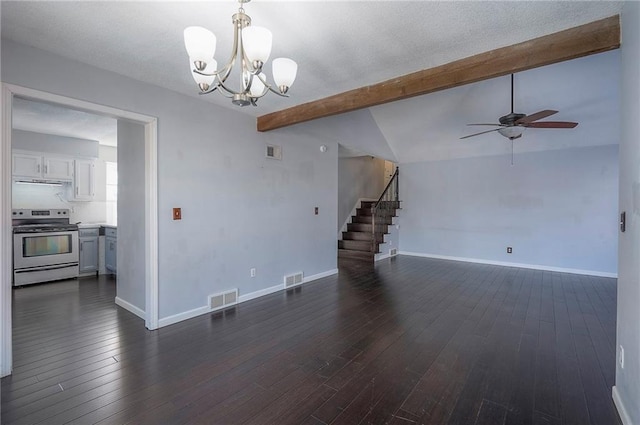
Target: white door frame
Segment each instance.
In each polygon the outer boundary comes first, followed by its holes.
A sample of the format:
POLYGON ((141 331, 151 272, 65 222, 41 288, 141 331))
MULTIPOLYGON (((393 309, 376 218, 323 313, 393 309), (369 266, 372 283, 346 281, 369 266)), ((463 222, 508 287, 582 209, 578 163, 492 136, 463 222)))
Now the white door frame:
POLYGON ((12 374, 12 294, 11 277, 12 273, 11 184, 11 170, 12 102, 14 96, 40 101, 55 103, 72 108, 128 120, 142 124, 145 128, 145 284, 145 325, 149 330, 158 329, 158 217, 157 174, 157 118, 75 99, 19 86, 2 83, 1 101, 0 105, 2 129, 0 136, 0 306, 0 377, 12 374))

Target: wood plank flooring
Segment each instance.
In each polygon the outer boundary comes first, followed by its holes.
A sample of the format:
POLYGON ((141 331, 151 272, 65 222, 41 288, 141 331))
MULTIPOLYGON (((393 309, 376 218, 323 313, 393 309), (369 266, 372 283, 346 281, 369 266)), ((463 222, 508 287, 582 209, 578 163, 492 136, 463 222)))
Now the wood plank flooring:
POLYGON ((620 425, 611 397, 615 368, 616 279, 612 279, 400 256, 373 266, 341 262, 340 274, 235 306, 222 312, 205 315, 152 332, 145 330, 142 320, 114 305, 115 281, 101 277, 14 289, 14 374, 1 381, 2 424, 386 424, 509 424, 620 425))

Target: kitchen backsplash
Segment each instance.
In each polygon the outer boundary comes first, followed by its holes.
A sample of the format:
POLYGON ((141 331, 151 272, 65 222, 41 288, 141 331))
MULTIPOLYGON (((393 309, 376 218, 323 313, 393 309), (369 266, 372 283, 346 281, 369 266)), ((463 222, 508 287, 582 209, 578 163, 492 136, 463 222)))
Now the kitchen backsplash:
POLYGON ((97 223, 103 223, 107 222, 107 209, 106 202, 102 201, 82 202, 71 202, 66 200, 67 196, 68 185, 58 186, 12 183, 12 208, 17 209, 46 209, 63 208, 70 209, 70 222, 97 223))

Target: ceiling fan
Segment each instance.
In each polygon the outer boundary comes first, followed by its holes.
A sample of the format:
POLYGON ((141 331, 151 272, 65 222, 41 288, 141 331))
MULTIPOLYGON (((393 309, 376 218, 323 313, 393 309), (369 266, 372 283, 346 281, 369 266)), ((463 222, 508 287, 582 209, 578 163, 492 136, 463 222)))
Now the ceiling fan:
POLYGON ((521 137, 525 128, 574 128, 579 124, 575 122, 557 121, 544 121, 540 122, 539 120, 558 113, 558 111, 552 110, 543 110, 530 115, 519 113, 514 113, 514 75, 511 73, 511 113, 499 118, 499 124, 488 124, 484 123, 474 124, 466 124, 470 126, 474 125, 483 126, 496 126, 497 128, 461 137, 460 139, 464 139, 487 133, 496 131, 508 139, 513 140, 521 137))

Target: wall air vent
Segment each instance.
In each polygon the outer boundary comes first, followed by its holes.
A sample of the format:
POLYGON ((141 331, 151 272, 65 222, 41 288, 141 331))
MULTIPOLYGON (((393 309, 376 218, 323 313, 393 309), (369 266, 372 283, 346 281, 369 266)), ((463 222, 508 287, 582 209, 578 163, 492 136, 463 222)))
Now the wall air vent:
POLYGON ((266 157, 272 159, 281 160, 282 158, 282 150, 281 146, 273 145, 266 145, 266 157))
POLYGON ((232 305, 236 304, 238 300, 238 289, 236 288, 224 292, 215 294, 209 295, 208 300, 209 300, 208 304, 211 311, 217 310, 232 305))
POLYGON ((393 248, 389 250, 389 255, 392 256, 396 256, 397 254, 397 248, 393 248))
POLYGON ((303 272, 293 274, 284 276, 284 282, 285 288, 287 288, 301 284, 303 281, 303 272))

